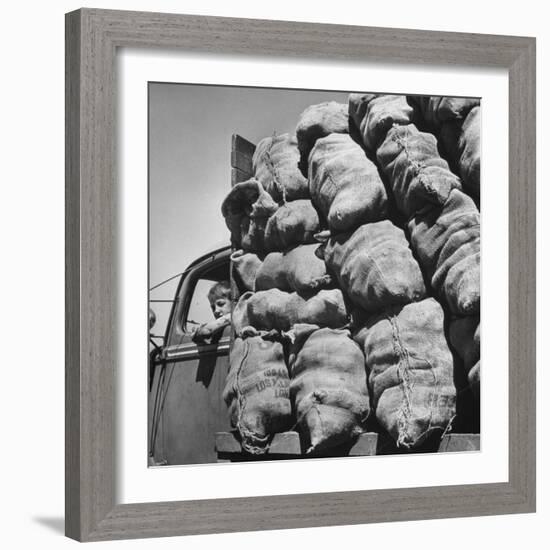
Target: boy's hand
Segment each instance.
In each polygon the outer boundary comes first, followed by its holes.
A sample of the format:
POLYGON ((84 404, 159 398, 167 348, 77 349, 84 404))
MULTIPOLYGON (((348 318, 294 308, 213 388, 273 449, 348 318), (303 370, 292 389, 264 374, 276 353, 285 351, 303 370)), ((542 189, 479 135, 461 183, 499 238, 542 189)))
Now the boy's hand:
POLYGON ((226 326, 230 325, 230 314, 226 314, 213 321, 200 325, 193 334, 192 337, 193 342, 198 343, 212 343, 212 339, 222 333, 226 326))

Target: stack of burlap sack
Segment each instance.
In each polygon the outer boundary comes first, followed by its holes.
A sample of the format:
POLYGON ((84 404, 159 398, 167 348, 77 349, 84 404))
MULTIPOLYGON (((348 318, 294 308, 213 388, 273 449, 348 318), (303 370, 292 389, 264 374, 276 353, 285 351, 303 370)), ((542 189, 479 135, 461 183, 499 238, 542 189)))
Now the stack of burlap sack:
POLYGON ((233 187, 221 207, 236 251, 232 254, 232 276, 239 294, 232 317, 235 339, 230 355, 230 367, 224 396, 246 452, 265 453, 274 434, 291 428, 300 431, 306 452, 314 452, 346 443, 365 431, 370 410, 400 448, 417 449, 431 434, 448 431, 456 411, 456 390, 453 380, 453 359, 444 330, 451 313, 451 341, 468 365, 479 360, 479 330, 468 321, 479 316, 479 214, 472 200, 461 191, 461 183, 439 156, 434 136, 417 131, 413 119, 421 110, 412 108, 404 96, 350 95, 349 106, 333 102, 310 106, 301 116, 294 135, 273 136, 259 142, 253 160, 254 177, 233 187))
POLYGON ((480 147, 481 115, 480 100, 476 98, 467 98, 420 96, 407 96, 409 103, 417 107, 420 113, 421 123, 425 128, 436 135, 443 151, 453 170, 460 176, 463 186, 463 190, 470 195, 478 202, 480 197, 480 147))
POLYGON ((315 254, 319 244, 314 238, 321 228, 318 214, 310 199, 309 181, 298 171, 299 151, 295 137, 284 135, 264 139, 258 144, 253 160, 254 178, 233 187, 222 207, 236 250, 232 256, 233 277, 240 294, 232 315, 235 340, 230 356, 230 368, 225 393, 233 424, 239 431, 244 449, 252 453, 264 453, 274 433, 295 427, 300 430, 307 451, 312 452, 342 443, 362 433, 370 410, 363 355, 359 347, 351 338, 349 328, 350 314, 342 292, 334 283, 323 260, 315 254))
MULTIPOLYGON (((440 156, 437 140, 433 133, 420 131, 416 125, 434 128, 447 124, 461 125, 460 143, 468 143, 465 148, 477 167, 477 190, 475 194, 479 197, 479 101, 466 98, 414 97, 367 94, 352 94, 349 101, 350 116, 359 128, 366 150, 375 157, 380 168, 386 177, 398 210, 406 221, 411 246, 432 292, 445 309, 449 341, 463 361, 472 390, 478 393, 480 370, 480 215, 478 205, 464 190, 465 181, 452 172, 446 160, 440 156), (477 116, 475 124, 466 122, 477 116)), ((458 171, 465 179, 466 167, 470 161, 465 160, 458 171)))

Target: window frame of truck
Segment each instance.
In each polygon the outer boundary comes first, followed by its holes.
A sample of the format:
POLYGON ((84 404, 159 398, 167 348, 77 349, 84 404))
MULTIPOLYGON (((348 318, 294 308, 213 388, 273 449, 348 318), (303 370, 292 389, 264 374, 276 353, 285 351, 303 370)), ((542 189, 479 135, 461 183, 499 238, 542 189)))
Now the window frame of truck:
POLYGON ((535 512, 536 508, 535 261, 535 94, 535 38, 393 29, 151 13, 85 9, 66 14, 67 118, 66 286, 67 294, 66 337, 66 534, 78 540, 87 541, 253 530, 293 528, 449 517, 535 512), (115 103, 115 60, 117 48, 137 46, 146 48, 169 47, 214 53, 240 53, 267 56, 300 56, 341 60, 360 60, 499 67, 509 70, 509 194, 510 198, 509 311, 509 477, 507 482, 462 485, 184 501, 126 504, 116 503, 115 438, 116 336, 113 332, 116 311, 112 272, 117 258, 113 240, 116 226, 115 103))

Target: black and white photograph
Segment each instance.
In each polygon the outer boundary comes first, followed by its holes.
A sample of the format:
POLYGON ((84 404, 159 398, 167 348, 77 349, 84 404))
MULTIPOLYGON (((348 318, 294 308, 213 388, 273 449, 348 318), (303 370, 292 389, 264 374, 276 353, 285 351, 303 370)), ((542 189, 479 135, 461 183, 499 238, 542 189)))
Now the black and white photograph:
POLYGON ((550 522, 550 439, 550 400, 546 399, 550 294, 550 218, 544 210, 550 202, 550 138, 543 128, 550 115, 550 42, 543 3, 527 0, 515 11, 472 0, 450 6, 434 0, 388 3, 190 0, 180 1, 121 0, 49 3, 7 3, 4 15, 4 194, 2 211, 5 350, 32 360, 9 362, 4 395, 3 534, 5 548, 64 550, 78 543, 109 543, 109 549, 268 550, 357 546, 422 550, 438 541, 447 550, 498 545, 499 550, 544 546, 550 522))
POLYGON ((480 449, 480 98, 467 97, 411 96, 399 94, 214 86, 157 82, 149 84, 149 466, 437 452, 475 451, 480 449))

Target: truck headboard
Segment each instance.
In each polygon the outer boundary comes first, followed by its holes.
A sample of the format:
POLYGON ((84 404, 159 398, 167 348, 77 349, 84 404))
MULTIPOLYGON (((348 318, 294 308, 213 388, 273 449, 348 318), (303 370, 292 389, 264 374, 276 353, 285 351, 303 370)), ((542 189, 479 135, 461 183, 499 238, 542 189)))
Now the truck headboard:
POLYGON ((232 187, 238 183, 249 179, 253 176, 252 159, 256 147, 254 144, 237 134, 232 134, 231 161, 231 185, 232 187))

